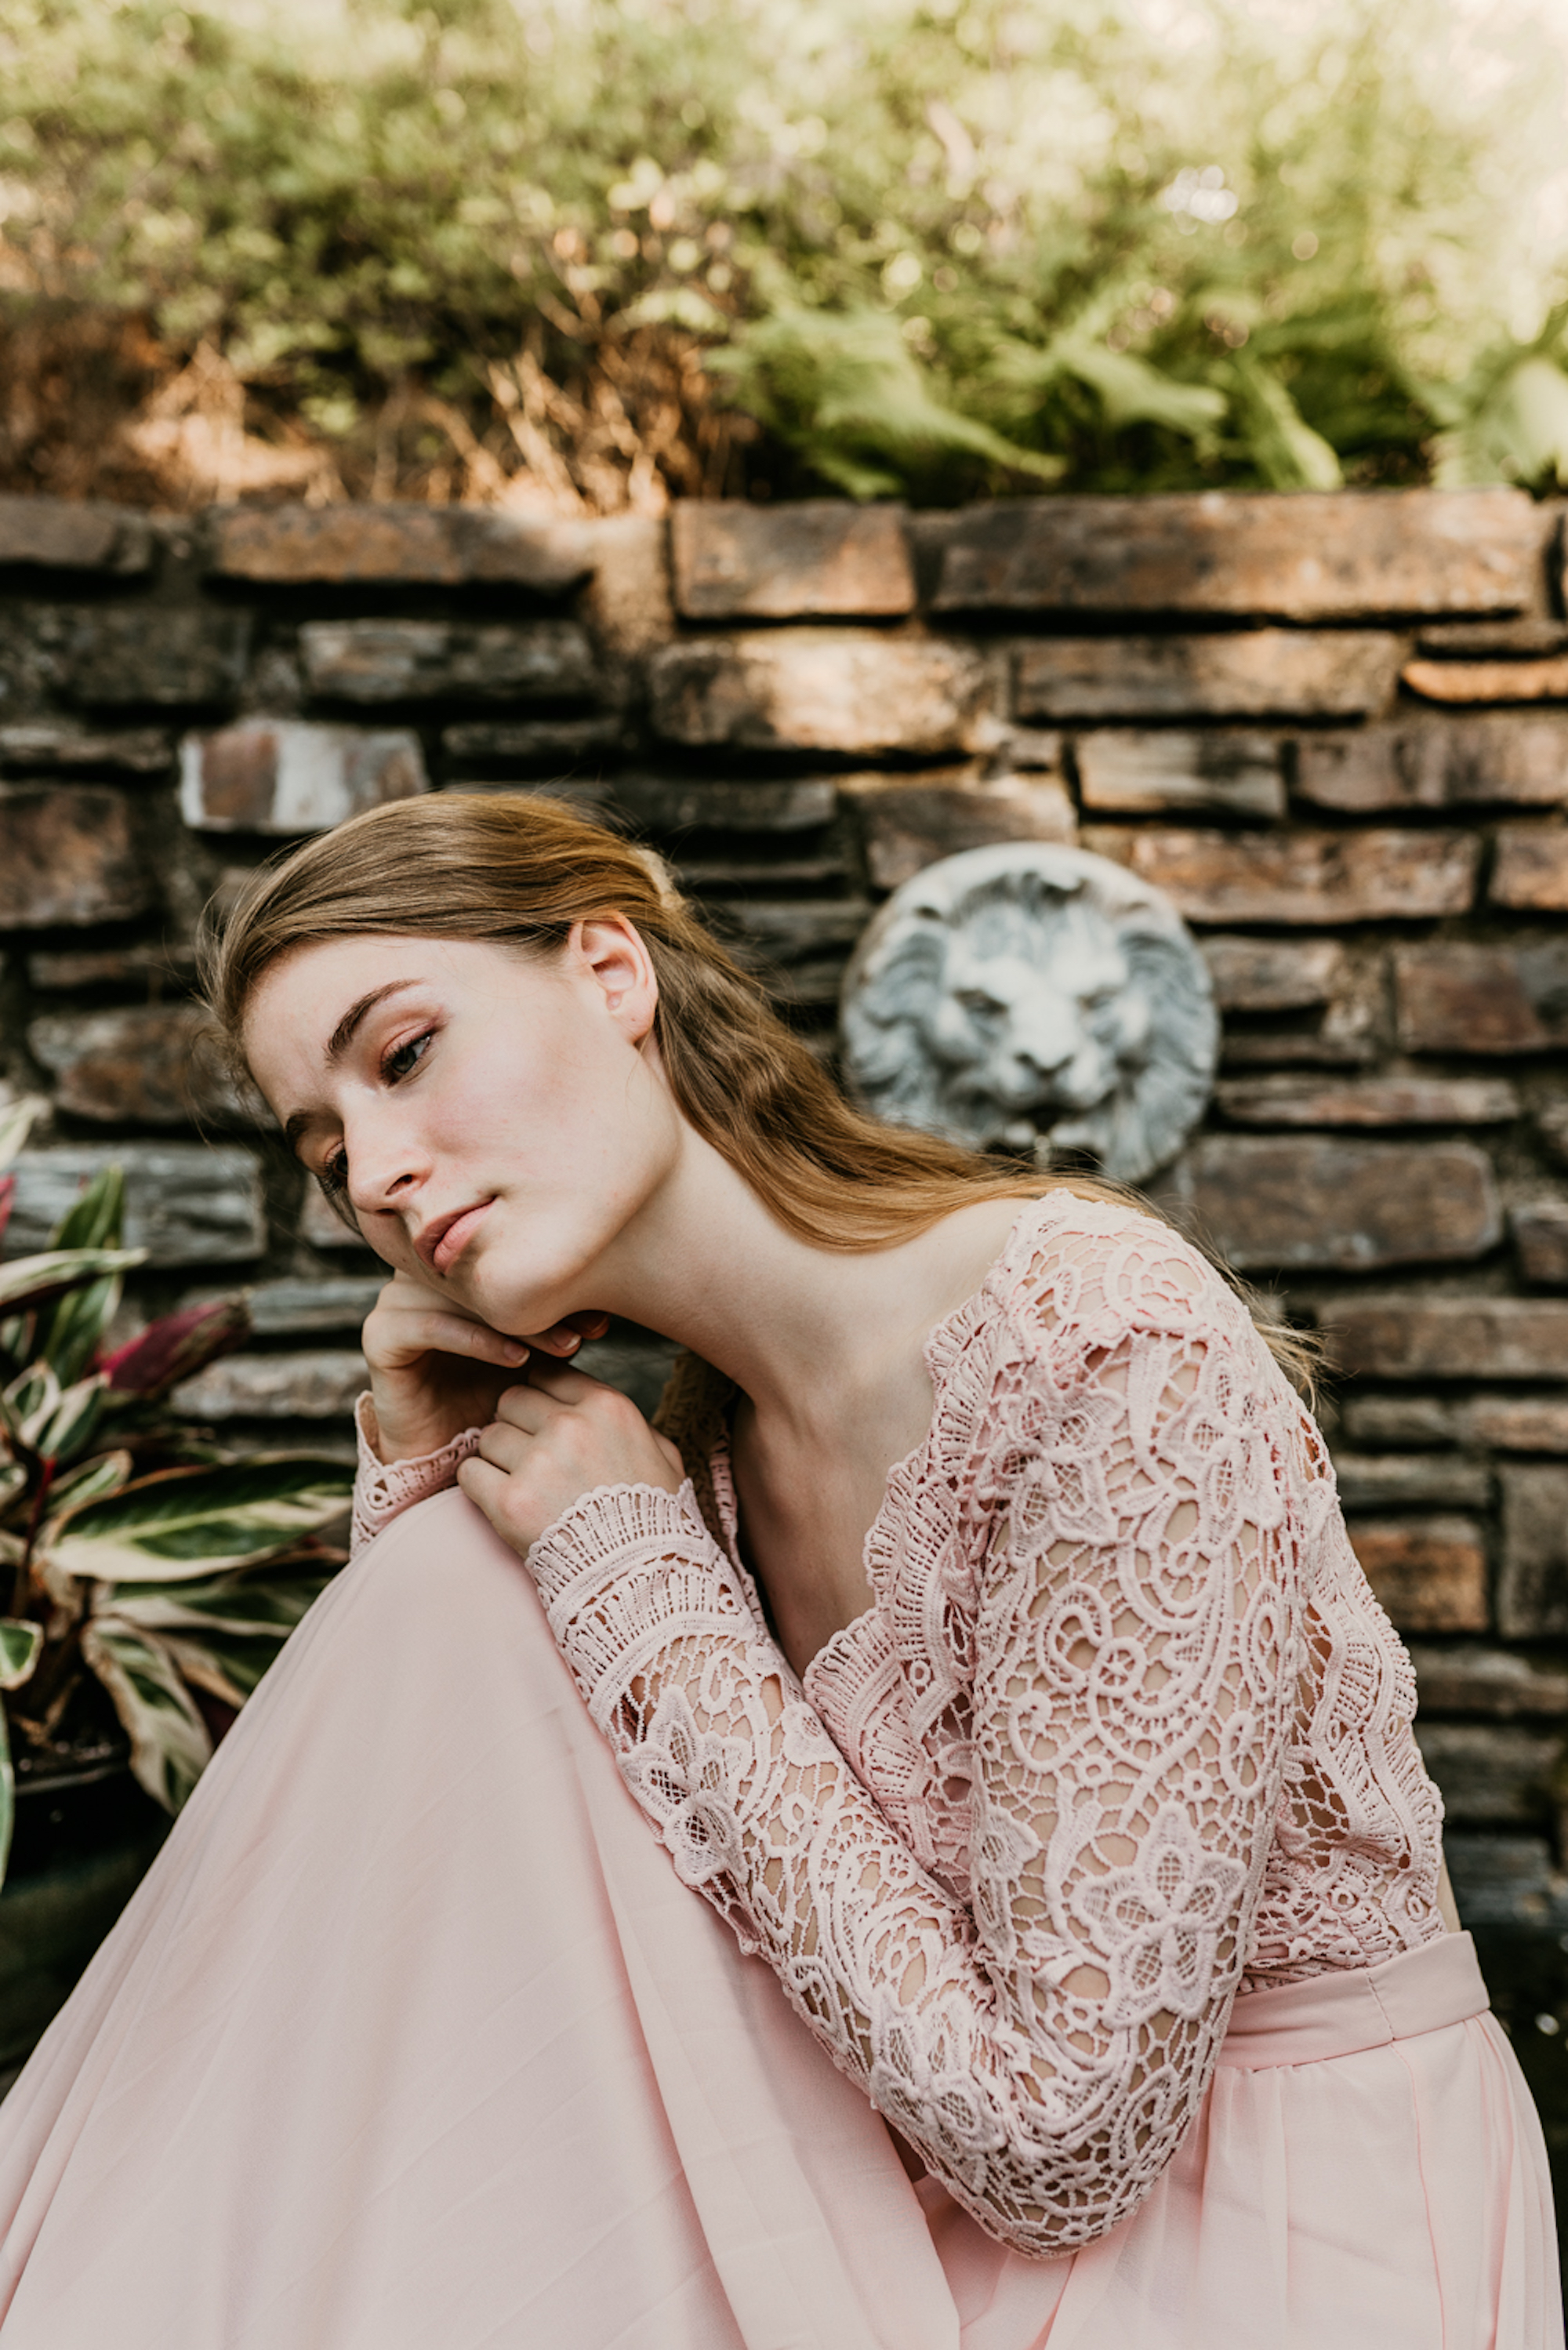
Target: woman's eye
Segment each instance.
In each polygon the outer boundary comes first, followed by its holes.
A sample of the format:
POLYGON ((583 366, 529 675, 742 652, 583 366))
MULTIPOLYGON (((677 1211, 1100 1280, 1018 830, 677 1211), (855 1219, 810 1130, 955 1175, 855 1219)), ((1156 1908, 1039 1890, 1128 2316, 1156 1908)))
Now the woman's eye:
POLYGON ((325 1161, 320 1170, 317 1180, 323 1191, 329 1201, 335 1201, 347 1191, 348 1178, 348 1165, 346 1152, 340 1152, 325 1161))
POLYGON ((419 1036, 395 1047, 386 1055, 381 1064, 381 1076, 389 1082, 395 1083, 407 1076, 419 1063, 431 1040, 431 1032, 426 1032, 419 1036))

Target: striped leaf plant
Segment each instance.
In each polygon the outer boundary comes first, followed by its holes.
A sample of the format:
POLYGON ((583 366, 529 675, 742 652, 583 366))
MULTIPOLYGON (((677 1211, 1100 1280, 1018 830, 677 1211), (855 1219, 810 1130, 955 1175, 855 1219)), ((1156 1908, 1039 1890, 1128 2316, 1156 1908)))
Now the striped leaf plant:
MULTIPOLYGON (((124 1201, 120 1170, 109 1166, 85 1188, 41 1253, 0 1261, 0 1878, 8 1855, 14 1812, 14 1754, 27 1751, 40 1772, 101 1739, 117 1717, 136 1780, 170 1813, 179 1810, 212 1755, 214 1742, 344 1557, 331 1538, 349 1502, 352 1471, 335 1461, 296 1455, 234 1457, 178 1419, 168 1400, 175 1385, 245 1339, 251 1320, 241 1296, 164 1316, 111 1352, 104 1345, 126 1275, 147 1253, 122 1244, 124 1201)), ((0 1113, 0 1169, 25 1140, 31 1105, 0 1113)), ((16 1177, 0 1174, 0 1242, 10 1214, 16 1177)))

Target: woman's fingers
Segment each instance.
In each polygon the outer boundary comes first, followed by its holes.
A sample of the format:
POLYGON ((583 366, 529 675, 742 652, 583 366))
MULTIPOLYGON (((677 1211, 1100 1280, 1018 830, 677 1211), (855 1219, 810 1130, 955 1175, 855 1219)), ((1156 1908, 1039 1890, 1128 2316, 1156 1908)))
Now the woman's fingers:
POLYGON ((367 1357, 374 1366, 389 1368, 404 1366, 431 1352, 443 1353, 518 1368, 529 1358, 528 1345, 483 1324, 450 1312, 410 1305, 382 1312, 379 1307, 365 1325, 364 1342, 367 1357))
POLYGON ((532 1335, 532 1345, 558 1357, 570 1356, 584 1343, 603 1336, 609 1326, 609 1315, 602 1313, 584 1312, 566 1316, 545 1331, 532 1335))
POLYGON ((493 1523, 497 1521, 508 1487, 508 1474, 476 1453, 466 1458, 459 1464, 456 1481, 460 1489, 493 1523))
POLYGON ((527 1432, 504 1421, 496 1421, 486 1427, 481 1436, 478 1447, 478 1456, 509 1476, 522 1466, 534 1438, 527 1432))

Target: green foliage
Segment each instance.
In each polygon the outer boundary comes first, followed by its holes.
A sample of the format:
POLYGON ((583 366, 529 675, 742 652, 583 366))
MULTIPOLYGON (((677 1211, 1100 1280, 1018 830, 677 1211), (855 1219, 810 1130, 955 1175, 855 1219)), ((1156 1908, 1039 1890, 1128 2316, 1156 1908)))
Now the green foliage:
MULTIPOLYGON (((192 1444, 166 1412, 168 1389, 246 1336, 249 1318, 234 1300, 167 1317, 106 1358, 100 1342, 119 1299, 119 1274, 144 1253, 119 1248, 124 1185, 112 1168, 86 1188, 42 1253, 0 1267, 0 1568, 11 1585, 0 1631, 0 1876, 12 1833, 14 1738, 40 1752, 70 1752, 73 1727, 106 1696, 130 1741, 131 1767, 143 1786, 171 1811, 184 1801, 213 1749, 204 1700, 238 1709, 342 1556, 319 1539, 348 1505, 351 1476, 337 1463, 312 1459, 224 1460, 192 1444)), ((25 1118, 0 1133, 0 1164, 23 1140, 25 1118)))
POLYGON ((1422 479, 1568 481, 1560 224, 1542 213, 1562 148, 1562 56, 1523 0, 1480 14, 1455 0, 1196 0, 1162 13, 1137 0, 340 0, 331 5, 1 0, 3 282, 147 310, 168 345, 221 360, 254 430, 313 436, 361 484, 396 482, 398 418, 469 463, 469 492, 493 495, 520 471, 550 493, 549 445, 572 399, 602 427, 624 491, 635 442, 678 484, 674 427, 653 431, 628 386, 628 353, 698 344, 711 353, 721 390, 773 435, 777 484, 939 497, 1041 484, 1120 489, 1224 482, 1292 487, 1422 479))

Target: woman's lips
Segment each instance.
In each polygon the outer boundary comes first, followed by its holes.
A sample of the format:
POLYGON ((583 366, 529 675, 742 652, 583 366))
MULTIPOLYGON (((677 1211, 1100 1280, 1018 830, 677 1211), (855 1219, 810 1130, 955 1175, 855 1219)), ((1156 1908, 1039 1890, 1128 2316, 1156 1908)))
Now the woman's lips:
POLYGON ((438 1274, 446 1274, 462 1254, 493 1202, 492 1198, 462 1212, 449 1223, 437 1240, 431 1252, 431 1263, 438 1274))

